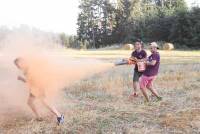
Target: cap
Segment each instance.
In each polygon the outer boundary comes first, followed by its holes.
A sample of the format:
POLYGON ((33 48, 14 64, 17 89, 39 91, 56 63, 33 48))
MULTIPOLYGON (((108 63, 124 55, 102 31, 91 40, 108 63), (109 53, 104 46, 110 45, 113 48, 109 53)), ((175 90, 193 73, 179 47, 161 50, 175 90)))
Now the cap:
POLYGON ((159 47, 156 42, 151 42, 150 45, 152 47, 157 47, 155 48, 159 49, 159 47))

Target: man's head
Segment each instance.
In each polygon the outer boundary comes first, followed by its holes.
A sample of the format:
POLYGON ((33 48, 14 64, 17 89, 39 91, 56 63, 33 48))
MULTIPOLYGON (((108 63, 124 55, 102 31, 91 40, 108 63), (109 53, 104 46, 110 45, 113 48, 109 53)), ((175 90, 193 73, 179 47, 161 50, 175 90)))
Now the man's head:
POLYGON ((156 42, 152 42, 151 44, 150 42, 150 51, 153 53, 158 51, 156 50, 160 48, 159 47, 156 42))
POLYGON ((141 50, 143 45, 143 42, 139 39, 137 39, 134 45, 135 50, 141 50))
POLYGON ((16 58, 16 60, 15 58, 14 63, 17 67, 18 68, 23 70, 27 68, 27 66, 24 59, 20 57, 16 58))

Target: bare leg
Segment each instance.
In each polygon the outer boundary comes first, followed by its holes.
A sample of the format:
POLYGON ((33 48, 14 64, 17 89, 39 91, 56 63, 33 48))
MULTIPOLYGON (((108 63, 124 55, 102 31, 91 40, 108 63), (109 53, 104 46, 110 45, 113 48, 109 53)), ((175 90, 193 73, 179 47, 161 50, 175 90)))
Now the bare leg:
POLYGON ((42 97, 41 101, 46 108, 50 110, 53 114, 57 116, 57 122, 59 126, 61 124, 64 123, 64 115, 62 115, 58 112, 56 108, 48 103, 47 102, 44 97, 43 99, 42 97))
POLYGON ((148 87, 148 88, 152 93, 155 97, 156 96, 158 101, 161 101, 162 99, 162 97, 158 95, 157 91, 151 87, 148 87))
POLYGON ((138 86, 138 82, 134 81, 133 82, 133 86, 134 92, 132 93, 137 93, 138 86))
POLYGON ((137 91, 138 87, 137 89, 138 85, 138 82, 134 81, 133 82, 133 94, 132 92, 129 96, 129 99, 133 99, 131 98, 136 97, 138 96, 137 91))
POLYGON ((148 87, 148 88, 151 92, 152 94, 158 98, 159 96, 156 90, 151 87, 148 87))
POLYGON ((149 102, 149 99, 147 94, 145 90, 146 89, 141 89, 142 92, 147 102, 149 102))
POLYGON ((32 111, 33 111, 37 118, 41 118, 40 117, 38 113, 34 104, 35 97, 30 93, 27 104, 28 104, 32 111))
POLYGON ((41 100, 41 101, 45 107, 51 111, 52 113, 58 117, 61 117, 61 115, 54 106, 50 105, 43 97, 41 100))

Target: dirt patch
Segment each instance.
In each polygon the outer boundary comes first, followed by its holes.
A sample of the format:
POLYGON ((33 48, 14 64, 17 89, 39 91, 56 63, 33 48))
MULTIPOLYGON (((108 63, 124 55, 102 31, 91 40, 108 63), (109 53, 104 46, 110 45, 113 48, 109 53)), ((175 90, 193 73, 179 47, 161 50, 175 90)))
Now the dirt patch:
POLYGON ((189 129, 194 128, 194 129, 200 127, 200 126, 196 126, 199 125, 200 121, 200 109, 188 109, 190 110, 181 111, 174 113, 170 113, 163 115, 160 116, 161 123, 163 127, 167 127, 181 130, 185 130, 189 129))

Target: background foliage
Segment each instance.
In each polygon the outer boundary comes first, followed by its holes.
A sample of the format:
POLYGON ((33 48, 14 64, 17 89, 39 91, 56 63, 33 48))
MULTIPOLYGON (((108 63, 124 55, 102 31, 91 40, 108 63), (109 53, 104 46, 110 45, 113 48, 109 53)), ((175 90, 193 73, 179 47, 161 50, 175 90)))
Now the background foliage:
POLYGON ((144 42, 157 41, 162 41, 171 42, 179 45, 180 46, 187 46, 193 48, 200 48, 200 7, 195 7, 188 9, 184 0, 118 0, 114 1, 104 0, 81 0, 79 7, 81 12, 80 11, 79 16, 77 22, 78 27, 77 32, 77 38, 81 43, 87 47, 92 48, 97 48, 109 45, 116 43, 129 43, 133 42, 137 38, 141 38, 144 42))

